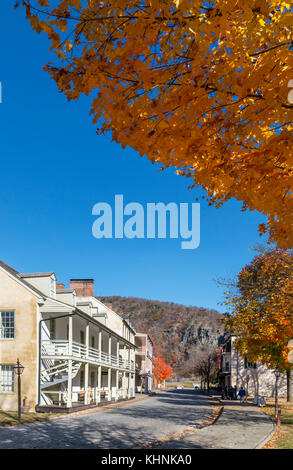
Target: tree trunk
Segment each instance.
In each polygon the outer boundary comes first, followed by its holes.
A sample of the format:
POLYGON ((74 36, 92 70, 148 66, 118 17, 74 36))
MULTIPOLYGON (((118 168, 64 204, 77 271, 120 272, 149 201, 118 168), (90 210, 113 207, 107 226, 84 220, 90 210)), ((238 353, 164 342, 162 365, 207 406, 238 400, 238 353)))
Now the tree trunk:
POLYGON ((289 402, 293 402, 293 394, 292 377, 292 370, 291 368, 286 371, 287 379, 287 401, 289 402))

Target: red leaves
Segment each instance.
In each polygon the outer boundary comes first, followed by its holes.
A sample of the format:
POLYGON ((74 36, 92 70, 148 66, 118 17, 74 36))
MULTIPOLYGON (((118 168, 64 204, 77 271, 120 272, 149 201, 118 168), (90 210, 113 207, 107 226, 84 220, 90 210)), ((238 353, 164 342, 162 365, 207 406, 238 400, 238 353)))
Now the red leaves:
POLYGON ((156 379, 159 383, 165 380, 172 374, 173 370, 162 358, 155 358, 154 361, 154 368, 153 372, 156 379))

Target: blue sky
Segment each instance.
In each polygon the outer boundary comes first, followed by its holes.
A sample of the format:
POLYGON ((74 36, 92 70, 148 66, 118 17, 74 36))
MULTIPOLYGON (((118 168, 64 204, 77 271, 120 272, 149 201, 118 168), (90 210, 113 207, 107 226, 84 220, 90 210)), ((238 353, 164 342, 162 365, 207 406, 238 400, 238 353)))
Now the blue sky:
POLYGON ((0 153, 1 157, 0 186, 0 258, 21 272, 54 271, 59 281, 67 281, 72 277, 94 277, 97 295, 136 296, 224 310, 218 303, 222 300, 222 291, 214 281, 219 277, 228 277, 238 272, 255 255, 251 248, 257 243, 264 243, 266 239, 258 237, 258 224, 266 220, 255 212, 241 213, 241 203, 233 201, 218 210, 201 201, 201 244, 196 250, 181 250, 179 240, 138 240, 94 239, 91 229, 94 218, 91 213, 93 205, 98 202, 113 203, 115 194, 124 194, 125 203, 135 201, 144 205, 148 202, 195 202, 195 198, 204 195, 201 190, 187 191, 188 181, 170 171, 161 172, 145 158, 141 158, 131 149, 123 149, 107 137, 98 137, 89 117, 89 100, 68 103, 42 67, 47 61, 53 61, 44 35, 38 35, 31 30, 22 9, 13 10, 14 0, 2 4, 0 80, 3 88, 3 101, 0 105, 0 153))

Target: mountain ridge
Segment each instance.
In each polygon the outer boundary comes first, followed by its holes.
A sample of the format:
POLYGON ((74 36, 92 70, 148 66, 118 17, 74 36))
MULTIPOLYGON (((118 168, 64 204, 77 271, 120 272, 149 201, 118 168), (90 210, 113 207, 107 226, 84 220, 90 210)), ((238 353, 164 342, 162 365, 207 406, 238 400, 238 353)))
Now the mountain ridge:
POLYGON ((100 296, 97 298, 106 304, 110 304, 114 311, 129 319, 137 331, 149 334, 154 344, 154 354, 161 356, 172 366, 177 374, 186 375, 192 374, 188 361, 191 350, 197 349, 205 342, 211 343, 216 347, 221 343, 224 332, 224 326, 222 320, 223 314, 214 309, 210 309, 202 307, 190 306, 169 302, 135 297, 111 296, 100 296))

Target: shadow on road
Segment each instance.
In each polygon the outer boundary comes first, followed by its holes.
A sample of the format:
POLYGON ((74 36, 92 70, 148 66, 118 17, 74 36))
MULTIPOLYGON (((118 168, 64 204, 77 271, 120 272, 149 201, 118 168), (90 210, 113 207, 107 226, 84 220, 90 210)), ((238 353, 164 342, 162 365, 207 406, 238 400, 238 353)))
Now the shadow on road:
POLYGON ((0 428, 0 448, 74 448, 78 449, 85 448, 112 448, 121 449, 142 447, 151 441, 184 429, 190 425, 194 425, 210 418, 214 408, 209 405, 210 399, 199 396, 192 390, 176 390, 168 392, 163 392, 154 397, 115 409, 110 409, 104 412, 87 414, 83 416, 57 419, 52 421, 17 426, 13 428, 0 428))

